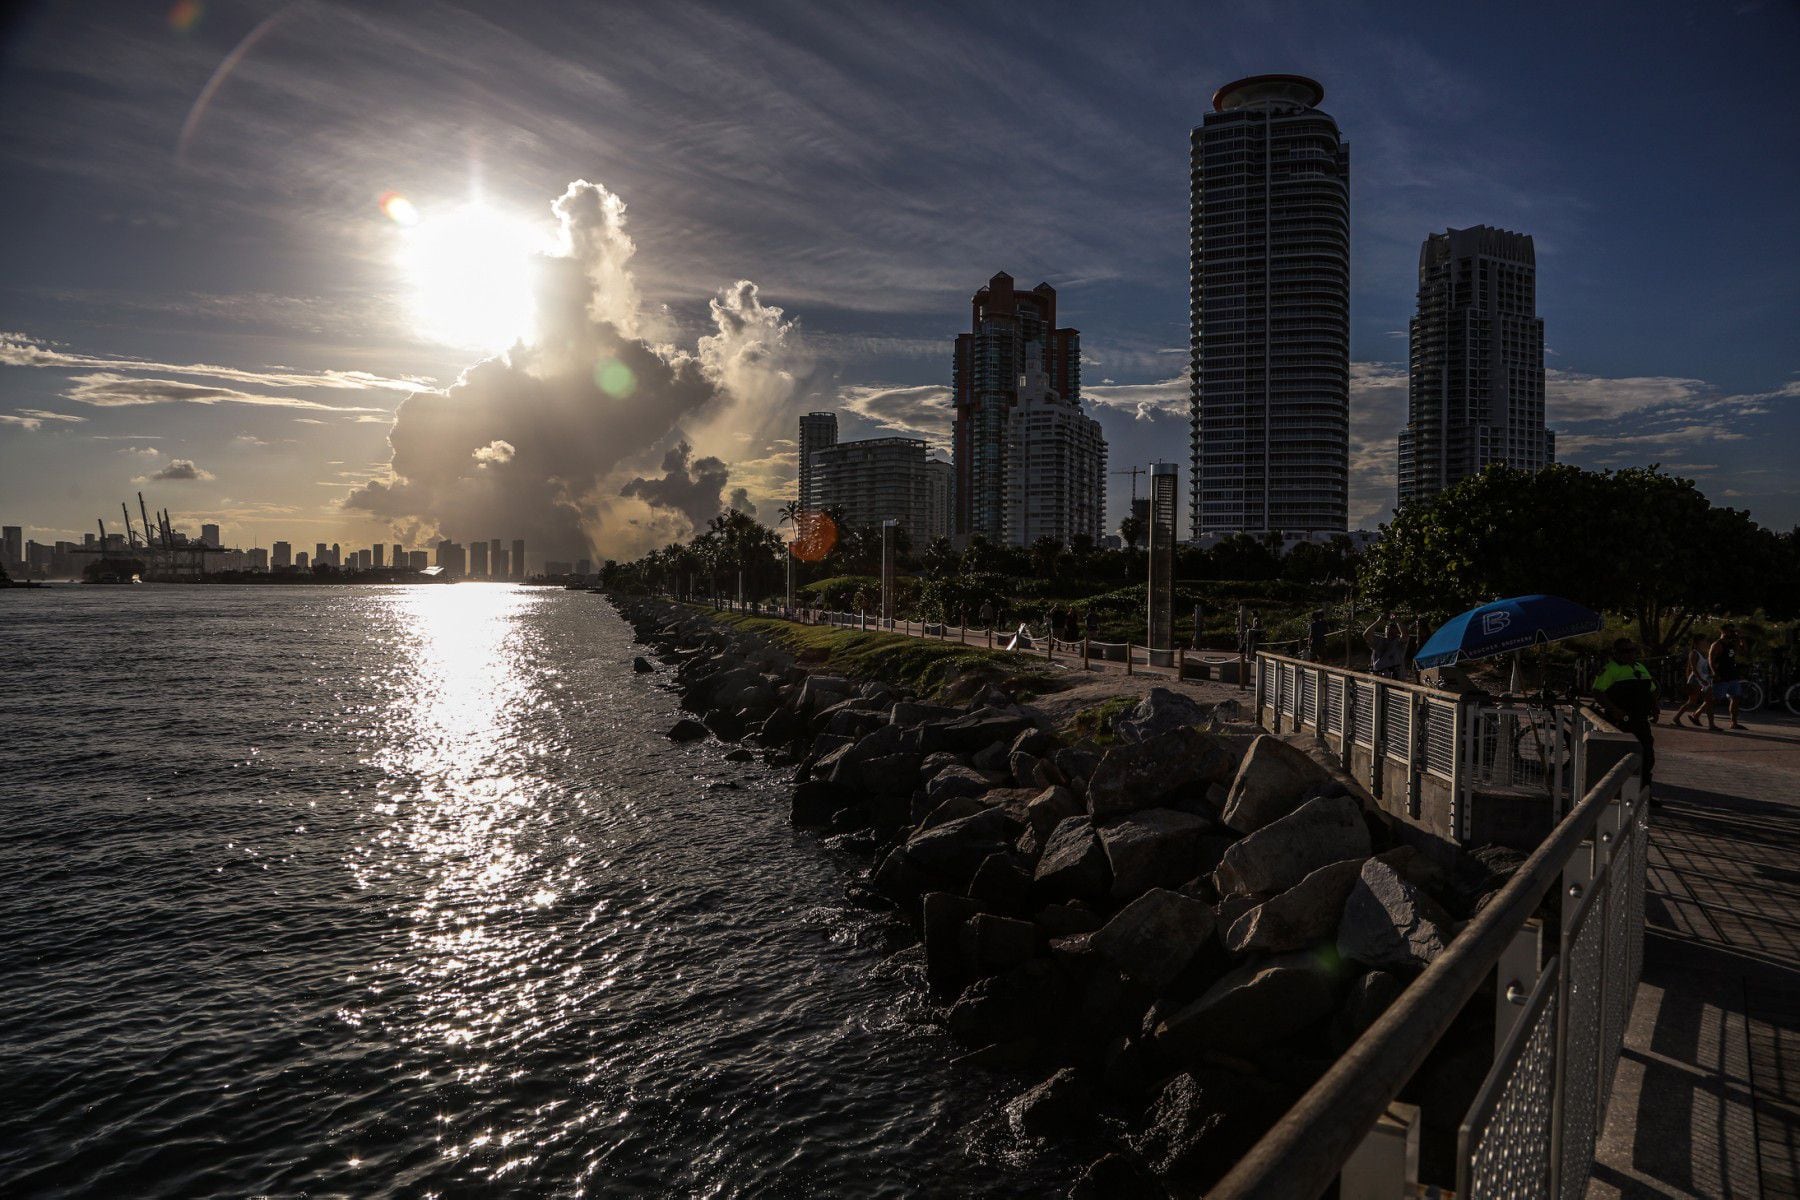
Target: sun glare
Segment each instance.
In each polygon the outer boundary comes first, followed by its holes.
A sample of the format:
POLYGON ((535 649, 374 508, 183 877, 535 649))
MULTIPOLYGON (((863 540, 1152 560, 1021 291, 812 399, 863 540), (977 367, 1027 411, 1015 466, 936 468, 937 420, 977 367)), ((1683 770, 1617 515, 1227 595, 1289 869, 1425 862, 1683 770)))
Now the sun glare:
POLYGON ((547 239, 527 223, 475 203, 450 210, 422 210, 395 192, 382 199, 382 209, 400 228, 400 260, 410 285, 413 321, 420 335, 465 349, 499 351, 532 334, 534 309, 531 281, 532 257, 548 247, 547 239))

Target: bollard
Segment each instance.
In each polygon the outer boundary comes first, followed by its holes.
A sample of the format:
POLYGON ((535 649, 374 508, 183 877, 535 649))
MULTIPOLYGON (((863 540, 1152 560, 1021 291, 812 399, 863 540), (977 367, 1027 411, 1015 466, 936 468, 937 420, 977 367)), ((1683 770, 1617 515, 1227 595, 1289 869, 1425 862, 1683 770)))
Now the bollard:
POLYGON ((1084 636, 1082 642, 1083 669, 1087 670, 1091 669, 1090 660, 1090 639, 1084 636))
POLYGON ((1046 655, 1046 661, 1049 662, 1053 661, 1053 654, 1055 638, 1053 629, 1048 631, 1045 639, 1046 655))
POLYGON ((1125 655, 1126 673, 1128 676, 1133 674, 1133 654, 1132 643, 1128 640, 1125 646, 1126 653, 1125 655))
POLYGON ((1185 660, 1186 646, 1179 646, 1176 652, 1176 677, 1177 681, 1185 679, 1185 660))

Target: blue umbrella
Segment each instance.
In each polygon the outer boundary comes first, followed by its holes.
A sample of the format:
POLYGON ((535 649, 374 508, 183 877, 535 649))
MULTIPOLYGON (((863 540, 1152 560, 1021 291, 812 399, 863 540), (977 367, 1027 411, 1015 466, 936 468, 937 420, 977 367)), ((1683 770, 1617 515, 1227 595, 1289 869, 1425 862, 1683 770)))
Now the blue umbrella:
POLYGON ((1602 618, 1591 610, 1560 597, 1545 595, 1526 595, 1485 604, 1454 617, 1436 630, 1421 648, 1414 662, 1422 669, 1451 665, 1461 660, 1487 658, 1545 643, 1598 632, 1602 627, 1602 618))

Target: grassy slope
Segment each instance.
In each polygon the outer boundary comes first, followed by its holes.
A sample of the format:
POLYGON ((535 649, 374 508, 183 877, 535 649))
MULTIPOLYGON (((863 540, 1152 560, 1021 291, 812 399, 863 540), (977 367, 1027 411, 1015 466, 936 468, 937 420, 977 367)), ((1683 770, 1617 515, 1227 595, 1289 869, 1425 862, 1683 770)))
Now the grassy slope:
POLYGON ((984 667, 1021 699, 1062 686, 1063 680, 1033 667, 1030 660, 1018 654, 881 632, 864 632, 825 626, 798 625, 784 620, 724 612, 697 605, 690 607, 713 620, 758 634, 787 650, 806 666, 831 673, 881 680, 917 690, 922 695, 935 695, 948 680, 973 667, 984 667))

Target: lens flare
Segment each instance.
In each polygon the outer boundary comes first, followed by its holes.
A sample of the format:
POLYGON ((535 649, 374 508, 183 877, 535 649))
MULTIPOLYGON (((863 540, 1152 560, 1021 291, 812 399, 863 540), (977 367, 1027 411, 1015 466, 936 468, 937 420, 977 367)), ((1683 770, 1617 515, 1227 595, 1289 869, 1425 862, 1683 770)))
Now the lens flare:
POLYGON ((806 512, 798 515, 796 522, 797 536, 791 544, 794 557, 806 563, 822 561, 830 552, 838 539, 837 527, 831 517, 822 512, 806 512))
POLYGON ((635 373, 624 363, 616 359, 610 359, 597 366, 595 373, 596 384, 609 395, 622 399, 634 394, 636 387, 635 373))
POLYGON ((411 283, 413 318, 419 333, 449 345, 484 352, 499 352, 533 336, 535 322, 534 259, 549 249, 547 237, 532 224, 477 204, 422 214, 402 197, 383 207, 403 230, 399 261, 411 283))
POLYGON ((420 223, 421 217, 416 207, 403 195, 395 191, 390 191, 383 194, 378 201, 381 210, 389 219, 406 228, 412 228, 420 223))
POLYGON ((168 22, 171 28, 179 32, 188 32, 196 26, 203 15, 203 5, 197 0, 179 0, 171 6, 168 15, 168 22))

